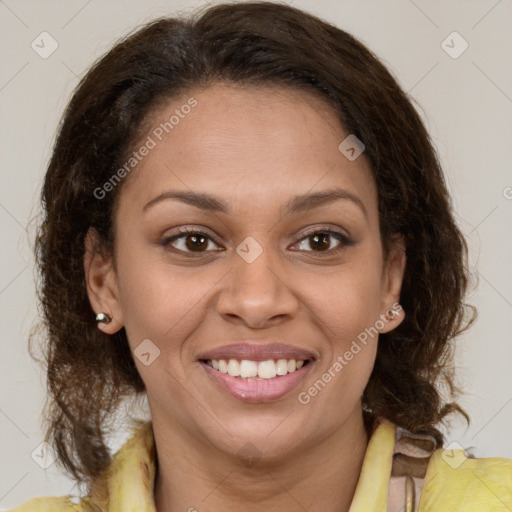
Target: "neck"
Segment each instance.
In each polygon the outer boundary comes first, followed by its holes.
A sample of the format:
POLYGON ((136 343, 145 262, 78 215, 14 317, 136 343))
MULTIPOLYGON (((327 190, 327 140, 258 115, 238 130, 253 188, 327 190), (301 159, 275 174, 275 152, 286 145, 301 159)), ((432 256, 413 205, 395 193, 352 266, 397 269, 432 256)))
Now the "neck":
POLYGON ((362 411, 358 410, 335 432, 310 449, 298 451, 283 460, 270 462, 262 459, 252 465, 243 463, 235 456, 227 455, 221 452, 212 457, 203 444, 190 444, 180 439, 173 441, 167 432, 159 439, 155 436, 158 457, 155 481, 155 503, 157 512, 191 511, 209 512, 243 510, 248 512, 273 511, 348 512, 356 488, 368 442, 368 434, 363 421, 362 411))

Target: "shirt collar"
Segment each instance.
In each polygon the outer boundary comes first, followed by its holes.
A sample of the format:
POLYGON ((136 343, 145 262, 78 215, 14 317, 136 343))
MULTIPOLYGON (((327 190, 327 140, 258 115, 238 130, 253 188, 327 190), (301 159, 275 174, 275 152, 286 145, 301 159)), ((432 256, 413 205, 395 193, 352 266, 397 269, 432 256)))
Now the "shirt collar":
POLYGON ((396 431, 396 425, 384 418, 377 418, 375 426, 367 447, 359 479, 349 512, 387 512, 389 480, 391 473, 396 431))

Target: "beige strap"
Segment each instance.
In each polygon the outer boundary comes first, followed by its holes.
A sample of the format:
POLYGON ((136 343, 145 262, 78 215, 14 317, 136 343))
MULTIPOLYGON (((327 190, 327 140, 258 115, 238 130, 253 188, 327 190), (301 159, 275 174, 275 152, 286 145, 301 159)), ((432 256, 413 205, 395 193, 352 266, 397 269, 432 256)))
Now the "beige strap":
POLYGON ((429 460, 436 447, 435 441, 431 436, 413 434, 397 426, 388 496, 388 512, 418 512, 419 504, 429 460))

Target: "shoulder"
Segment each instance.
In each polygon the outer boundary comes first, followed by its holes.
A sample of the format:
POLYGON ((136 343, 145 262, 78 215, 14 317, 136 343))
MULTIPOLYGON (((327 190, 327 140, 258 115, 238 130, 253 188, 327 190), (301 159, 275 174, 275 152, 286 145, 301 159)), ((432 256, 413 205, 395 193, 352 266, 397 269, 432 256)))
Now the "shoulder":
POLYGON ((48 497, 41 497, 33 498, 14 508, 7 511, 8 512, 100 512, 105 509, 105 504, 100 502, 88 495, 84 497, 77 502, 76 503, 71 500, 71 496, 67 495, 68 496, 48 497))
POLYGON ((416 512, 487 512, 512 512, 512 459, 498 457, 486 458, 477 458, 467 457, 463 449, 436 448, 434 440, 430 436, 414 434, 396 426, 396 438, 393 453, 392 470, 389 485, 389 502, 392 510, 404 510, 404 490, 406 502, 412 500, 416 512))
POLYGON ((33 498, 13 509, 11 509, 7 512, 90 512, 94 509, 89 504, 87 499, 82 500, 81 502, 77 504, 72 502, 69 496, 63 496, 59 497, 43 497, 33 498))
POLYGON ((467 458, 463 449, 437 449, 432 455, 429 462, 423 490, 421 494, 419 512, 426 512, 434 511, 439 512, 460 510, 465 512, 498 511, 512 511, 512 459, 495 457, 491 458, 467 458))
POLYGON ((89 486, 89 493, 77 502, 73 502, 70 496, 34 498, 7 512, 98 512, 108 509, 114 503, 114 510, 151 510, 148 506, 152 498, 151 492, 155 469, 155 448, 151 421, 134 420, 131 429, 131 436, 114 456, 111 462, 104 472, 89 486))

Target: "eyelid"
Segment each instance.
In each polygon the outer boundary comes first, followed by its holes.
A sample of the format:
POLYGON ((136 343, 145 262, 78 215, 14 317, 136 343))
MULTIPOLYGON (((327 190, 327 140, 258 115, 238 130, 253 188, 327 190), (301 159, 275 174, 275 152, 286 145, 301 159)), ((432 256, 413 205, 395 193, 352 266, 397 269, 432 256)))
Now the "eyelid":
MULTIPOLYGON (((319 233, 326 233, 332 236, 337 235, 340 243, 340 247, 325 251, 325 254, 333 254, 339 249, 353 244, 354 242, 347 233, 342 232, 340 227, 336 228, 325 225, 318 225, 306 228, 302 232, 294 236, 301 236, 292 243, 292 246, 301 242, 310 236, 319 233)), ((161 245, 166 246, 171 245, 172 242, 188 234, 203 235, 218 245, 223 246, 218 236, 209 233, 209 229, 202 227, 186 226, 177 228, 177 232, 171 235, 167 236, 161 241, 161 245)), ((197 252, 189 251, 183 251, 173 247, 174 250, 180 253, 200 255, 215 252, 221 252, 221 250, 197 252)), ((306 252, 316 252, 318 251, 303 251, 306 252)), ((323 253, 319 250, 318 255, 323 253)))
POLYGON ((334 234, 338 234, 348 239, 351 237, 346 232, 342 232, 342 228, 325 225, 317 225, 315 226, 306 228, 300 233, 301 237, 298 241, 302 240, 307 237, 320 232, 326 232, 334 234))
POLYGON ((313 235, 319 233, 325 233, 331 236, 336 237, 336 235, 340 243, 339 247, 325 251, 303 251, 305 252, 314 253, 316 252, 320 255, 330 255, 334 254, 345 247, 355 244, 351 237, 347 233, 340 230, 342 228, 334 228, 330 226, 319 226, 317 225, 306 229, 301 233, 301 237, 295 242, 291 245, 296 245, 313 235))
MULTIPOLYGON (((216 244, 222 246, 222 243, 219 238, 215 235, 211 234, 207 228, 201 227, 196 227, 187 226, 176 228, 178 231, 170 235, 165 236, 160 243, 164 247, 172 244, 170 243, 189 234, 201 235, 205 236, 216 244)), ((174 248, 177 252, 184 253, 181 250, 174 248)), ((199 252, 195 254, 203 254, 207 252, 213 252, 211 251, 206 251, 203 253, 199 252)), ((194 254, 192 251, 189 251, 185 254, 194 254)), ((220 252, 219 250, 214 252, 220 252)))

